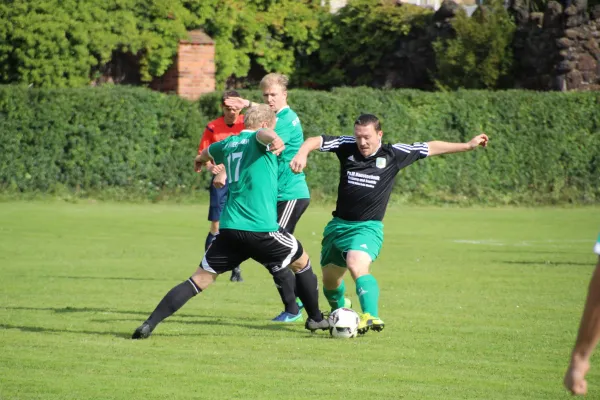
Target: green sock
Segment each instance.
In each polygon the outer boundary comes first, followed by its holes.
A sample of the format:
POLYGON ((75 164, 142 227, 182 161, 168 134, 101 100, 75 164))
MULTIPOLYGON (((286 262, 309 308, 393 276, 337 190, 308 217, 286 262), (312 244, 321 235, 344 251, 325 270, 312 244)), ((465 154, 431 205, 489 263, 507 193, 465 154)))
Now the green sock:
POLYGON ((356 292, 358 296, 363 313, 368 313, 374 317, 378 317, 378 300, 380 291, 376 279, 372 275, 368 274, 369 275, 364 275, 356 279, 356 292))
POLYGON ((323 292, 330 306, 332 311, 336 309, 344 307, 344 302, 345 284, 343 280, 338 288, 331 290, 323 288, 323 292))

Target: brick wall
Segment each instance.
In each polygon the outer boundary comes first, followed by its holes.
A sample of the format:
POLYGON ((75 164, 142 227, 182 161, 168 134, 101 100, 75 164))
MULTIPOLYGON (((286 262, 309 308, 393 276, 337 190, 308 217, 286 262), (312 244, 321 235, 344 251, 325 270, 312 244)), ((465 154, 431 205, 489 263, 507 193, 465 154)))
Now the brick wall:
POLYGON ((200 30, 196 30, 189 33, 189 39, 180 41, 178 48, 178 52, 173 64, 163 76, 154 80, 149 87, 162 92, 174 93, 186 99, 195 100, 201 96, 202 94, 215 91, 216 87, 215 75, 216 71, 215 62, 215 43, 210 37, 200 30))

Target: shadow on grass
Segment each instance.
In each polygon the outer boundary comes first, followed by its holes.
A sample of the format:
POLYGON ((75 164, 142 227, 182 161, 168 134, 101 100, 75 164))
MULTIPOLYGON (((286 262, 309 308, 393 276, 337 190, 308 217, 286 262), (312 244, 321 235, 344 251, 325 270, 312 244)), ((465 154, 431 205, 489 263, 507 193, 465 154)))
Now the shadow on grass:
MULTIPOLYGON (((299 327, 304 327, 304 323, 296 323, 292 324, 288 323, 268 322, 251 324, 253 323, 233 322, 231 321, 248 320, 256 321, 256 319, 234 317, 225 319, 221 318, 198 316, 196 321, 185 320, 181 320, 174 316, 162 322, 161 325, 178 324, 208 326, 223 326, 240 327, 246 329, 260 330, 297 332, 299 327)), ((116 318, 109 319, 93 319, 89 322, 99 323, 118 322, 132 322, 132 319, 116 318)), ((140 320, 138 323, 144 322, 140 320)))
POLYGON ((132 333, 126 334, 122 332, 106 331, 99 331, 77 330, 70 330, 51 328, 42 327, 34 326, 21 326, 6 324, 0 324, 0 329, 15 329, 19 330, 23 332, 38 333, 70 333, 92 335, 103 335, 112 336, 120 338, 130 338, 132 333))
MULTIPOLYGON (((255 324, 247 324, 229 321, 221 319, 213 319, 202 321, 170 320, 164 321, 168 325, 169 323, 178 324, 209 326, 234 326, 249 329, 264 331, 285 331, 295 333, 299 335, 307 335, 308 331, 298 330, 299 325, 293 326, 274 323, 257 325, 255 324)), ((16 329, 23 332, 38 333, 58 333, 112 336, 124 339, 131 339, 131 335, 136 327, 132 327, 130 331, 125 332, 105 331, 79 330, 72 330, 42 327, 38 326, 24 326, 5 324, 0 324, 0 329, 16 329)), ((213 336, 214 332, 202 332, 198 332, 181 334, 172 334, 160 332, 157 336, 173 337, 186 336, 194 337, 203 336, 213 336)), ((128 319, 113 319, 111 320, 93 320, 92 322, 132 321, 128 319)))
POLYGON ((503 264, 520 265, 532 265, 553 266, 578 266, 593 267, 595 264, 591 262, 582 262, 560 261, 556 261, 541 260, 537 261, 498 261, 503 264))
MULTIPOLYGON (((114 310, 102 308, 82 307, 69 307, 71 306, 63 307, 10 307, 0 306, 0 309, 11 310, 36 311, 48 311, 56 313, 98 313, 115 314, 138 315, 146 317, 149 315, 152 310, 144 311, 120 310, 114 310)), ((177 314, 178 317, 195 318, 204 318, 200 315, 188 314, 177 314)))

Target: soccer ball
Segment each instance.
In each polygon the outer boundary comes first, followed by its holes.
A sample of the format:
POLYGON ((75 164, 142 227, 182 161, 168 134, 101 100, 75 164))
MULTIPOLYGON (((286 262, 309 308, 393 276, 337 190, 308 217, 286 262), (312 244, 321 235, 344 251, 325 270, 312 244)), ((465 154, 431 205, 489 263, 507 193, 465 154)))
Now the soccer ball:
POLYGON ((330 333, 332 337, 339 338, 352 338, 356 337, 360 318, 358 314, 353 310, 349 308, 340 308, 333 311, 330 315, 330 333))

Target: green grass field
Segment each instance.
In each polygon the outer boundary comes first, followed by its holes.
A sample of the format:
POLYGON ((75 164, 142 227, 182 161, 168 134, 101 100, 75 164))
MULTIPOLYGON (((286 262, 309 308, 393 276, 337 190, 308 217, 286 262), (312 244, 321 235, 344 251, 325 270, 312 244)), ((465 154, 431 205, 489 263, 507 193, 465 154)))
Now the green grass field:
MULTIPOLYGON (((224 277, 160 326, 147 341, 133 341, 128 338, 170 288, 190 276, 201 258, 207 226, 206 206, 17 202, 0 204, 0 399, 229 399, 554 399, 569 398, 561 383, 575 335, 595 257, 591 250, 600 225, 600 209, 479 209, 389 207, 385 222, 385 245, 373 269, 381 287, 381 314, 387 329, 352 340, 331 339, 325 332, 312 335, 303 329, 303 324, 279 325, 268 321, 282 309, 270 275, 253 261, 243 265, 244 283, 231 283, 224 277)), ((296 233, 317 265, 321 232, 330 215, 330 207, 310 206, 296 233)), ((600 397, 600 358, 589 375, 591 397, 600 397)), ((351 281, 347 281, 350 297, 358 304, 351 281)))

